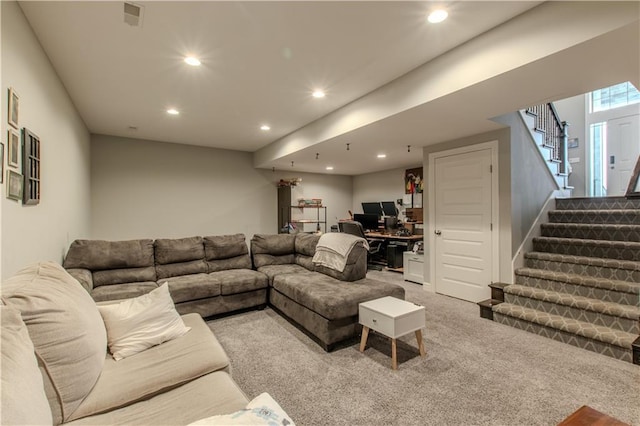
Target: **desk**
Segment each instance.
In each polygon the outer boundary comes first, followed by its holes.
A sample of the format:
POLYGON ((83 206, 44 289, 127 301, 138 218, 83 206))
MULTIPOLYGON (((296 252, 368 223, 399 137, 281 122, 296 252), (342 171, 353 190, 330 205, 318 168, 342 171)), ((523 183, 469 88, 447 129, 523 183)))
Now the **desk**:
POLYGON ((422 235, 399 236, 394 233, 366 232, 365 237, 369 240, 382 240, 382 246, 381 250, 383 259, 381 263, 387 266, 391 271, 401 272, 403 271, 402 256, 404 251, 412 250, 413 243, 424 240, 422 235), (406 250, 398 250, 391 253, 387 253, 387 246, 392 243, 396 243, 401 246, 406 246, 406 250))
POLYGON ((423 241, 423 235, 400 236, 393 234, 388 234, 376 232, 366 232, 365 234, 366 238, 378 239, 382 239, 390 241, 397 241, 412 242, 423 241))

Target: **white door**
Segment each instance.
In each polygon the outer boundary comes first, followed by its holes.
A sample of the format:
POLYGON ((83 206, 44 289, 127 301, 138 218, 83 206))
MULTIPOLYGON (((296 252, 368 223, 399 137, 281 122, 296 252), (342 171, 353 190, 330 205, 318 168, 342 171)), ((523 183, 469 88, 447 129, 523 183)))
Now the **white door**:
POLYGON ((640 117, 637 115, 607 121, 607 156, 606 160, 607 176, 607 196, 617 196, 624 195, 635 166, 636 161, 640 152, 640 117))
POLYGON ((492 233, 492 179, 491 175, 492 153, 490 148, 476 151, 436 158, 434 166, 435 212, 434 230, 435 256, 435 288, 436 292, 473 302, 477 302, 490 298, 490 290, 488 286, 492 280, 492 252, 493 248, 492 233))

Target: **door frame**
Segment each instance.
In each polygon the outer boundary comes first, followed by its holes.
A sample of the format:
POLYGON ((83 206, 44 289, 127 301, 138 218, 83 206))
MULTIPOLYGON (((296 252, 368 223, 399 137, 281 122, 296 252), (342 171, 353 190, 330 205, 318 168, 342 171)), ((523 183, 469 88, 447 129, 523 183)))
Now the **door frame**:
POLYGON ((427 231, 429 234, 429 266, 430 272, 429 277, 432 289, 438 293, 438 284, 436 281, 436 272, 435 227, 435 161, 440 158, 469 153, 486 149, 490 149, 491 153, 492 171, 491 181, 492 197, 491 203, 492 213, 492 226, 493 230, 491 234, 492 242, 492 249, 491 253, 492 261, 491 282, 499 282, 499 265, 500 267, 499 250, 500 231, 499 220, 499 182, 498 151, 499 145, 497 140, 485 142, 457 148, 441 151, 428 154, 428 224, 427 231))

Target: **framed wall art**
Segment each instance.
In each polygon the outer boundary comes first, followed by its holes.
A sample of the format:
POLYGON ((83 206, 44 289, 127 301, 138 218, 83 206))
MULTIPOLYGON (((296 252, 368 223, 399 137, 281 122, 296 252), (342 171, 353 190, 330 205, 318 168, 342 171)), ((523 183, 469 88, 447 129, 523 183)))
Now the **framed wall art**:
POLYGON ((7 136, 8 138, 8 166, 17 168, 19 164, 20 148, 20 135, 17 130, 9 127, 7 136))
POLYGON ((19 128, 19 97, 13 88, 9 88, 8 107, 8 123, 12 126, 17 129, 19 128))
POLYGON ((23 176, 20 174, 12 170, 7 170, 7 198, 19 201, 21 201, 23 197, 23 176))

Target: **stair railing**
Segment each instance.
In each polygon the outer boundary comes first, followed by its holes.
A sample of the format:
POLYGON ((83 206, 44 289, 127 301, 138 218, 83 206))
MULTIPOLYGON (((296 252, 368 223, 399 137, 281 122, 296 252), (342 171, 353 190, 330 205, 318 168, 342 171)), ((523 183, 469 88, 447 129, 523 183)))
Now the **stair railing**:
POLYGON ((561 121, 556 109, 552 103, 548 103, 529 107, 525 111, 536 117, 535 122, 536 129, 544 135, 543 145, 551 150, 551 161, 559 163, 558 175, 566 177, 569 173, 568 150, 568 123, 565 121, 561 121))

